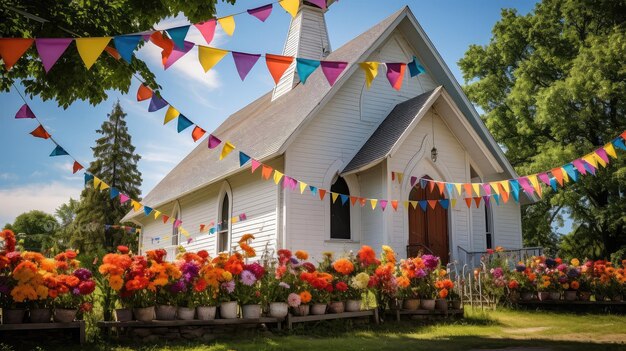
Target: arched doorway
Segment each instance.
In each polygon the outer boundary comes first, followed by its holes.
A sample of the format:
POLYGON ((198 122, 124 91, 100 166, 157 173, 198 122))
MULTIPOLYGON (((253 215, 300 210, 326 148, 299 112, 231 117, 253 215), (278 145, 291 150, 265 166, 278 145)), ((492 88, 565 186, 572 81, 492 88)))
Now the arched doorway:
MULTIPOLYGON (((420 251, 427 253, 430 251, 441 258, 441 262, 445 265, 449 262, 448 213, 447 210, 443 209, 438 203, 433 210, 429 205, 424 212, 418 204, 415 208, 409 205, 409 240, 407 252, 408 256, 416 256, 420 251)), ((444 199, 437 186, 433 187, 431 191, 428 183, 423 189, 419 183, 411 190, 408 201, 436 200, 444 199)), ((425 179, 431 179, 430 177, 424 176, 425 179)))

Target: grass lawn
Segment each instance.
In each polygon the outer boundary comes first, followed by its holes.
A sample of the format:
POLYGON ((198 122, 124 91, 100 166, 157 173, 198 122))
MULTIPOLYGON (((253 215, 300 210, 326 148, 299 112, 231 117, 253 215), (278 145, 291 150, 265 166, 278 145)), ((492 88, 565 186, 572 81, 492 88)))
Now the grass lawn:
POLYGON ((506 310, 490 311, 473 310, 467 309, 465 319, 436 324, 424 324, 417 321, 397 323, 387 322, 379 326, 348 326, 344 323, 338 321, 303 325, 291 332, 249 335, 235 335, 226 339, 220 339, 211 343, 187 342, 148 344, 118 344, 111 342, 98 341, 83 348, 64 345, 58 347, 42 347, 42 349, 56 349, 63 350, 80 349, 125 351, 130 350, 155 351, 210 350, 373 350, 464 350, 482 349, 529 350, 537 351, 552 350, 626 350, 626 316, 620 315, 591 314, 581 315, 566 313, 506 310))

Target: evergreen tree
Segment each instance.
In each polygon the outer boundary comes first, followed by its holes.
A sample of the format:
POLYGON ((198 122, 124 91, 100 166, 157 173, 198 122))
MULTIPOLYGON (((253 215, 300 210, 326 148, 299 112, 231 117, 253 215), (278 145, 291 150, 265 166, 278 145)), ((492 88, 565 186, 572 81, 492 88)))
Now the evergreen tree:
MULTIPOLYGON (((506 155, 519 174, 526 175, 560 166, 609 142, 626 128, 626 0, 581 1, 577 0, 542 0, 530 14, 522 16, 512 10, 503 10, 501 19, 493 28, 491 41, 485 46, 472 45, 459 63, 467 83, 465 90, 469 98, 485 112, 483 116, 487 126, 496 139, 506 150, 506 155)), ((543 202, 522 208, 525 244, 554 246, 556 237, 553 227, 558 226, 564 210, 574 221, 574 230, 562 241, 561 253, 593 258, 607 257, 626 245, 626 195, 626 158, 622 152, 617 160, 612 160, 608 169, 600 169, 596 176, 586 176, 576 183, 570 182, 560 192, 544 191, 543 202)))
MULTIPOLYGON (((136 166, 141 157, 135 153, 135 148, 132 144, 125 119, 126 115, 123 111, 118 100, 108 118, 96 132, 102 136, 96 140, 96 146, 92 148, 94 154, 94 158, 87 171, 102 180, 112 188, 116 189, 134 199, 138 199, 140 194, 141 174, 136 166)), ((100 191, 88 185, 81 194, 81 203, 76 213, 73 228, 73 234, 71 246, 87 252, 93 252, 105 250, 112 251, 114 247, 121 244, 128 245, 136 249, 137 243, 136 236, 130 235, 121 230, 109 229, 105 231, 105 224, 117 224, 130 209, 129 202, 121 205, 118 198, 111 199, 109 190, 100 191)))

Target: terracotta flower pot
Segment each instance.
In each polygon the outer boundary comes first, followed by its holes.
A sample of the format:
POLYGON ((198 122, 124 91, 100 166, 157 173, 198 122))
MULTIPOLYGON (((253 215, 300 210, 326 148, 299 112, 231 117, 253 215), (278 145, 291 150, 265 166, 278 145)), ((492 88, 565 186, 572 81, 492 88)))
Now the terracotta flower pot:
POLYGON ((573 291, 569 290, 564 292, 564 299, 567 301, 573 301, 577 300, 577 295, 578 295, 577 291, 573 291))
POLYGON ((56 322, 63 323, 67 323, 72 322, 76 319, 77 309, 67 309, 55 308, 54 311, 54 321, 56 322))
POLYGON ((2 311, 2 320, 3 324, 19 324, 23 323, 26 310, 24 309, 8 309, 3 308, 2 311))
POLYGON ((133 308, 133 315, 135 319, 136 320, 146 322, 151 321, 155 319, 155 309, 154 305, 149 307, 137 308, 133 308))
POLYGON ((420 306, 420 299, 405 299, 403 303, 403 309, 408 310, 417 310, 420 306))
POLYGON ((157 305, 156 308, 156 319, 159 320, 175 320, 176 318, 176 314, 177 308, 176 306, 164 305, 157 305))
POLYGON ((343 313, 345 310, 345 302, 341 301, 334 301, 336 302, 331 302, 329 305, 329 313, 343 313))
POLYGON ((315 303, 317 304, 313 304, 310 308, 310 313, 313 315, 322 315, 326 314, 326 312, 328 305, 324 303, 315 303))
POLYGON ((215 319, 216 315, 217 307, 215 306, 198 306, 197 308, 196 306, 197 319, 202 320, 211 320, 215 319))
POLYGON ((50 323, 51 321, 51 317, 52 313, 50 309, 46 308, 39 308, 37 309, 30 309, 29 312, 29 319, 30 323, 50 323))
POLYGON ((561 297, 561 293, 559 292, 550 292, 550 300, 557 301, 559 301, 561 297))
POLYGON ((530 292, 522 292, 521 295, 521 300, 525 301, 529 301, 533 300, 535 296, 534 293, 530 292))
POLYGON ((289 311, 289 307, 287 303, 285 302, 271 302, 269 306, 269 313, 270 317, 277 318, 282 318, 286 317, 289 311))
POLYGON ((305 304, 301 304, 300 306, 293 308, 291 308, 292 314, 295 316, 305 316, 309 315, 310 311, 310 305, 305 304))
POLYGON ((195 316, 196 309, 194 308, 182 307, 178 307, 177 310, 176 315, 178 320, 193 320, 195 316))
POLYGON ((348 300, 345 305, 345 311, 350 312, 356 312, 361 310, 361 306, 362 302, 361 300, 348 300))
POLYGON ((590 301, 591 296, 591 292, 587 291, 580 291, 579 294, 579 299, 582 301, 590 301))
POLYGON ((435 309, 438 310, 445 312, 447 312, 448 308, 448 304, 447 300, 443 299, 439 299, 435 300, 435 309))
POLYGON ((550 293, 545 291, 542 291, 538 292, 538 299, 541 301, 547 301, 550 297, 550 293))
POLYGON ((247 319, 259 319, 261 316, 262 309, 260 304, 250 304, 248 305, 243 305, 242 308, 242 318, 247 319))
POLYGON ((435 310, 435 300, 433 299, 421 299, 420 304, 421 304, 421 308, 425 310, 431 310, 429 311, 435 310))
POLYGON ((133 319, 133 315, 132 310, 128 309, 115 309, 114 312, 114 317, 115 321, 125 322, 126 321, 130 321, 133 319))
POLYGON ((237 302, 235 301, 229 301, 227 302, 222 302, 220 305, 220 318, 223 319, 231 319, 238 318, 238 309, 239 307, 237 302))

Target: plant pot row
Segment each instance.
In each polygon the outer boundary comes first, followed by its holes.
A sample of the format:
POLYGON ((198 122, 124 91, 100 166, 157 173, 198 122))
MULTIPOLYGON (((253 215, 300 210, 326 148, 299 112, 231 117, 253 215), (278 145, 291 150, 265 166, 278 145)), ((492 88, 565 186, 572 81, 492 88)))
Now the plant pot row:
MULTIPOLYGON (((518 295, 513 293, 510 297, 513 303, 521 299, 523 301, 529 301, 537 299, 540 301, 558 301, 562 300, 569 301, 590 301, 592 296, 594 296, 596 302, 608 300, 606 296, 599 294, 593 294, 587 291, 575 291, 567 290, 562 293, 560 292, 555 292, 541 291, 535 294, 534 292, 523 292, 518 295)), ((623 301, 623 295, 617 295, 609 298, 610 301, 616 302, 623 301)))
POLYGON ((45 308, 22 309, 24 308, 8 309, 2 309, 2 324, 39 323, 51 323, 49 322, 66 323, 76 320, 77 309, 45 308))
POLYGON ((440 310, 445 311, 449 309, 461 309, 461 300, 450 300, 450 301, 443 299, 406 299, 404 300, 397 300, 396 305, 399 309, 407 310, 412 311, 421 309, 430 311, 435 310, 440 310))

